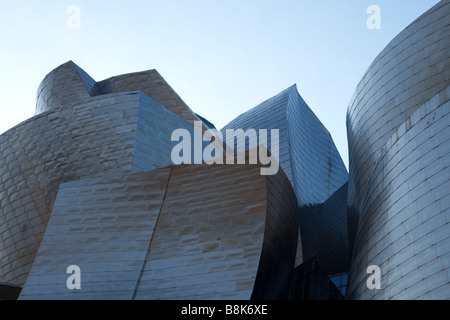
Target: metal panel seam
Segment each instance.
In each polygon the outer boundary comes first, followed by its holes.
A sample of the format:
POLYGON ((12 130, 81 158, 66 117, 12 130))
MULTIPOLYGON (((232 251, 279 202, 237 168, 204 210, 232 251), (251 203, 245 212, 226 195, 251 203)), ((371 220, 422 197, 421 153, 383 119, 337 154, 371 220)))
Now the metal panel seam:
POLYGON ((148 257, 150 253, 150 248, 152 243, 156 228, 158 224, 162 209, 163 208, 167 193, 171 176, 172 174, 173 167, 171 165, 170 169, 169 176, 168 176, 164 194, 160 207, 158 216, 155 223, 153 232, 149 241, 146 256, 143 262, 136 284, 131 300, 135 300, 140 284, 145 268, 148 257))

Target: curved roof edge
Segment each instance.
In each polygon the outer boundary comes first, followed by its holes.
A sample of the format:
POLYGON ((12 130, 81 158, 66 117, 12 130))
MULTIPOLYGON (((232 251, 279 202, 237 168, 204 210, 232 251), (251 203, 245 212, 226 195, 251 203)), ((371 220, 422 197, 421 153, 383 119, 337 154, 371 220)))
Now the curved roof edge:
POLYGON ((416 24, 421 20, 427 16, 431 14, 445 6, 450 5, 450 1, 439 1, 438 3, 429 9, 417 18, 395 36, 382 50, 376 57, 369 66, 361 78, 356 87, 353 93, 348 106, 347 111, 347 118, 353 103, 356 97, 361 90, 361 87, 365 85, 364 81, 369 74, 375 66, 381 59, 389 51, 398 44, 399 40, 403 38, 406 39, 405 34, 414 33, 413 29, 416 24))
POLYGON ((59 66, 46 75, 38 87, 36 107, 36 115, 49 110, 58 108, 68 104, 85 101, 95 96, 111 93, 141 90, 193 125, 195 121, 202 121, 197 116, 155 69, 125 74, 113 77, 97 82, 79 66, 71 60, 59 66))

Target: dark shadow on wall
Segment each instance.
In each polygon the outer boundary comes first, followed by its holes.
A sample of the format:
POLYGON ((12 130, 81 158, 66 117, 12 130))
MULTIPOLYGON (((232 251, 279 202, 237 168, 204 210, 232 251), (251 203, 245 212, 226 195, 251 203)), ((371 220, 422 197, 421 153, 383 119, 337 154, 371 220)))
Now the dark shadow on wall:
POLYGON ((290 295, 290 300, 344 300, 348 276, 347 272, 332 276, 327 275, 320 266, 315 257, 306 261, 300 265, 295 270, 290 295))
POLYGON ((343 300, 345 296, 350 262, 347 216, 347 199, 348 183, 345 183, 323 203, 318 205, 303 206, 299 207, 299 216, 303 250, 303 263, 295 268, 290 295, 290 299, 297 300, 343 300))
POLYGON ((337 274, 348 271, 350 259, 347 217, 347 192, 348 184, 346 183, 334 193, 323 203, 318 205, 304 206, 299 208, 300 229, 302 237, 303 249, 303 262, 315 258, 321 267, 326 274, 331 275, 337 274))
POLYGON ((0 300, 17 300, 21 292, 22 288, 19 286, 13 284, 7 283, 0 283, 0 300))
POLYGON ((323 204, 297 207, 297 220, 300 228, 303 257, 303 263, 294 268, 295 251, 286 250, 288 246, 297 247, 291 243, 297 238, 296 228, 292 228, 292 222, 277 226, 277 233, 266 229, 266 236, 270 237, 284 235, 277 241, 264 242, 270 244, 269 248, 264 248, 261 257, 260 267, 251 300, 343 300, 345 296, 348 277, 350 257, 349 252, 347 217, 347 182, 332 195, 323 204))

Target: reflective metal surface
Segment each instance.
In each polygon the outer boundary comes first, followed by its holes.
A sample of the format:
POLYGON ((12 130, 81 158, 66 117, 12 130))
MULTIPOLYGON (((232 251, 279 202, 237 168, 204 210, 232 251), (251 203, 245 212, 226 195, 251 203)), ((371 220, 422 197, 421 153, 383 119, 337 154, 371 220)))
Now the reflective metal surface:
MULTIPOLYGON (((349 176, 329 133, 293 86, 239 116, 221 130, 226 142, 226 129, 279 129, 279 169, 276 175, 260 175, 261 164, 220 165, 214 164, 173 165, 171 135, 175 129, 182 129, 194 136, 195 121, 201 120, 205 128, 215 126, 193 112, 155 70, 123 75, 97 82, 71 61, 48 73, 38 89, 36 116, 0 135, 0 281, 9 293, 24 299, 340 299, 345 295, 347 299, 450 299, 450 168, 450 2, 441 1, 398 35, 377 57, 359 84, 348 108, 347 118, 350 164, 349 176), (81 292, 66 287, 68 265, 80 265, 83 275, 81 292), (367 283, 369 266, 379 266, 381 273, 381 289, 370 289, 367 283)), ((272 141, 270 136, 266 144, 272 152, 272 141)))
POLYGON ((296 250, 298 225, 295 220, 295 195, 286 177, 281 172, 275 176, 266 177, 259 175, 259 166, 245 165, 193 165, 161 168, 145 172, 71 182, 61 185, 46 232, 30 273, 19 299, 238 299, 288 297, 296 250), (66 267, 76 263, 82 271, 81 290, 68 291, 66 267))
MULTIPOLYGON (((348 173, 329 133, 298 93, 295 85, 294 85, 241 115, 220 130, 226 138, 226 129, 279 129, 279 163, 293 185, 299 205, 312 205, 322 203, 348 180, 348 173)), ((268 142, 268 148, 270 151, 270 143, 268 142)))
MULTIPOLYGON (((0 136, 0 235, 2 246, 0 252, 0 281, 22 286, 26 279, 45 231, 60 183, 90 177, 114 175, 152 169, 158 166, 166 166, 171 164, 171 133, 178 128, 193 129, 189 123, 154 99, 141 91, 135 91, 102 95, 80 100, 78 90, 86 91, 84 85, 80 88, 70 83, 68 88, 51 89, 47 86, 48 92, 54 92, 57 97, 52 100, 67 103, 66 107, 58 107, 40 114, 18 125, 0 136), (64 93, 61 97, 58 90, 64 93)), ((55 80, 50 80, 55 73, 64 72, 58 76, 73 80, 74 64, 70 62, 58 68, 43 83, 60 83, 55 80)))
POLYGON ((193 136, 192 122, 199 118, 175 98, 174 94, 155 71, 120 76, 96 83, 74 63, 69 62, 56 69, 45 78, 39 92, 37 115, 0 136, 0 159, 1 231, 0 281, 23 287, 19 299, 238 299, 289 298, 296 256, 302 250, 298 237, 297 201, 293 188, 281 168, 275 176, 260 176, 260 165, 197 165, 172 167, 171 151, 175 143, 170 140, 174 129, 184 129, 193 136), (66 267, 77 264, 82 273, 80 291, 68 289, 66 267), (146 93, 155 92, 159 99, 168 102, 170 109, 146 93))
POLYGON ((350 161, 349 198, 349 233, 353 251, 348 292, 349 299, 450 299, 448 272, 450 265, 449 220, 450 200, 448 138, 450 134, 448 127, 449 122, 450 48, 450 2, 441 1, 398 35, 381 53, 372 64, 360 83, 350 104, 347 118, 350 161), (369 290, 366 284, 367 268, 371 265, 380 266, 382 274, 380 290, 369 290))
POLYGON ((295 85, 239 116, 221 130, 225 138, 227 129, 280 129, 279 142, 280 166, 289 178, 296 194, 298 206, 299 234, 299 242, 302 248, 302 252, 298 252, 297 266, 305 260, 315 258, 322 269, 329 275, 348 271, 349 265, 349 253, 347 227, 347 183, 348 173, 329 133, 298 93, 295 85))

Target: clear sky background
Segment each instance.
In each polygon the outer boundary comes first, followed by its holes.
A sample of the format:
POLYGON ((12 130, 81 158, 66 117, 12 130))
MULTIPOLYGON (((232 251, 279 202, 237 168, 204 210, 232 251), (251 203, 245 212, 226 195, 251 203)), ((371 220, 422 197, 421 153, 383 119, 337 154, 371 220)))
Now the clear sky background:
POLYGON ((170 85, 193 110, 215 124, 219 130, 237 116, 296 83, 299 93, 330 132, 344 161, 348 167, 346 124, 346 110, 355 88, 369 66, 383 48, 400 32, 423 13, 440 1, 436 0, 231 0, 146 0, 110 1, 96 0, 0 0, 0 134, 34 115, 37 89, 44 76, 58 66, 70 60, 74 61, 97 81, 121 74, 152 69, 157 69, 170 85), (371 5, 378 5, 381 10, 381 30, 370 30, 365 23, 371 15, 365 11, 371 5), (71 4, 81 9, 79 29, 69 29, 66 21, 73 15, 66 11, 71 4))

